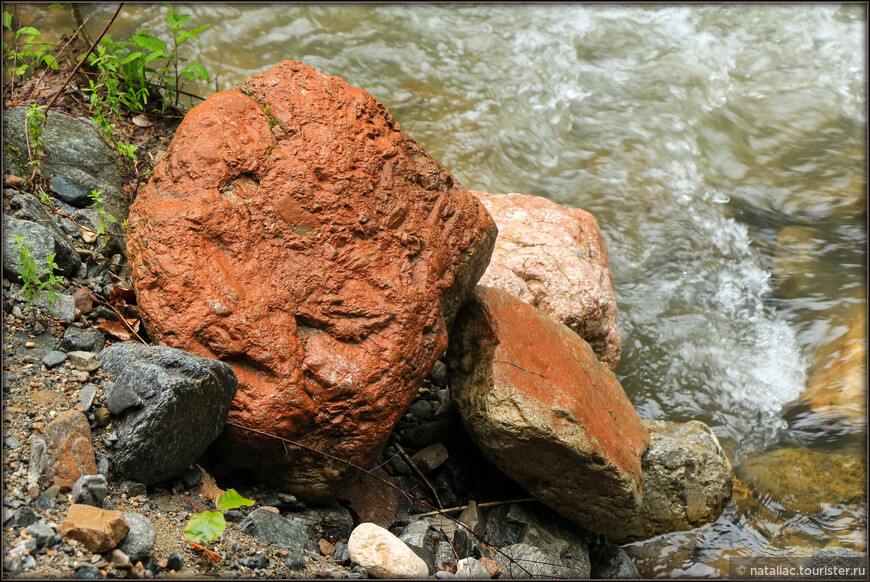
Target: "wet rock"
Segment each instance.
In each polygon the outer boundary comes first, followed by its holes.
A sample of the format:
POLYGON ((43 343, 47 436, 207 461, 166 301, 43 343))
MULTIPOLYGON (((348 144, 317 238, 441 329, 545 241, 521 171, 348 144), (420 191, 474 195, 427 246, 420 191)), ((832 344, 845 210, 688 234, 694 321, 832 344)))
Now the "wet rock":
POLYGON ((818 219, 829 216, 841 216, 866 212, 867 208, 867 192, 866 173, 861 169, 843 172, 836 176, 825 175, 816 181, 802 179, 800 187, 788 189, 789 195, 777 205, 776 209, 790 215, 818 219))
MULTIPOLYGON (((131 211, 128 248, 139 304, 152 339, 230 362, 240 383, 230 421, 289 438, 368 468, 377 459, 391 431, 414 398, 417 388, 446 347, 446 331, 487 264, 497 229, 482 205, 409 137, 371 95, 303 64, 289 61, 249 78, 237 88, 214 94, 187 114, 150 183, 141 189, 131 211)), ((308 501, 332 500, 356 474, 342 465, 326 465, 321 457, 229 426, 217 447, 231 463, 308 501)))
POLYGON ((47 425, 43 434, 46 446, 46 476, 49 481, 59 486, 62 491, 69 491, 82 475, 95 475, 97 472, 95 455, 91 441, 91 432, 87 418, 81 411, 69 410, 58 414, 55 420, 47 425))
POLYGON ((811 515, 821 511, 823 506, 844 503, 866 503, 867 471, 865 458, 855 455, 794 447, 787 447, 766 452, 748 458, 734 468, 737 477, 758 494, 769 496, 786 508, 805 515, 811 515))
POLYGON ((806 390, 799 398, 783 406, 783 416, 789 423, 790 429, 804 442, 810 443, 817 440, 830 440, 844 436, 866 434, 867 424, 867 303, 863 303, 847 312, 841 323, 848 331, 836 339, 821 346, 814 353, 806 390))
MULTIPOLYGON (((49 255, 54 254, 54 262, 58 268, 55 275, 63 275, 69 277, 75 276, 78 272, 81 262, 73 244, 65 234, 49 222, 39 223, 22 220, 3 214, 3 260, 4 276, 20 277, 22 267, 19 254, 16 250, 16 236, 20 236, 29 250, 33 260, 41 269, 47 265, 49 255)), ((47 213, 44 220, 49 220, 47 213)))
POLYGON ((644 494, 640 512, 625 529, 611 538, 621 543, 655 536, 662 533, 691 529, 713 521, 720 515, 732 492, 732 479, 731 467, 711 429, 699 420, 683 423, 649 420, 643 422, 650 432, 650 446, 643 458, 644 494))
MULTIPOLYGON (((359 523, 370 522, 388 528, 392 526, 400 503, 400 499, 402 495, 399 491, 368 475, 364 475, 342 493, 340 499, 345 500, 359 523)), ((382 469, 378 468, 372 471, 375 475, 387 481, 391 481, 389 475, 382 469)))
POLYGON ((67 358, 67 354, 60 351, 52 350, 43 357, 42 361, 46 368, 51 369, 56 367, 63 363, 67 358))
POLYGON ((240 524, 240 529, 244 532, 270 544, 275 544, 284 549, 293 549, 300 552, 308 540, 308 533, 304 524, 298 521, 287 519, 262 508, 258 508, 251 512, 240 524))
MULTIPOLYGON (((106 143, 94 127, 87 122, 55 111, 49 111, 42 138, 44 155, 41 160, 40 173, 46 177, 64 176, 90 189, 104 190, 105 208, 121 222, 127 217, 127 203, 124 197, 120 170, 117 164, 117 155, 106 143)), ((3 119, 4 147, 4 167, 16 175, 28 174, 25 123, 26 108, 20 106, 4 112, 3 119)))
POLYGON ((121 511, 100 509, 89 505, 74 504, 70 506, 68 514, 61 527, 61 533, 64 537, 81 541, 90 552, 104 552, 115 548, 118 544, 128 533, 129 527, 121 511))
POLYGON ((490 263, 479 284, 500 289, 529 304, 536 306, 556 321, 566 325, 590 344, 598 359, 614 370, 620 359, 622 339, 616 324, 617 305, 614 293, 606 244, 594 216, 583 210, 564 206, 540 197, 520 194, 490 194, 483 192, 472 192, 487 208, 498 226, 499 232, 490 263))
POLYGON ((82 328, 68 327, 65 332, 63 339, 60 344, 58 349, 63 352, 79 351, 99 353, 105 345, 106 339, 102 332, 94 328, 82 328))
POLYGON ((348 542, 348 550, 351 560, 364 568, 369 575, 378 578, 425 578, 428 574, 428 569, 426 565, 407 545, 394 535, 385 529, 370 523, 362 523, 354 529, 348 542))
POLYGON ((27 534, 36 540, 37 547, 50 547, 53 543, 55 532, 53 529, 46 524, 40 521, 29 526, 26 529, 27 534))
POLYGON ((552 321, 542 312, 501 291, 480 286, 460 313, 453 329, 447 362, 453 379, 451 391, 468 432, 477 446, 499 469, 531 492, 535 497, 578 524, 598 533, 613 534, 625 527, 638 512, 642 499, 641 457, 649 444, 649 435, 613 373, 598 361, 588 344, 568 328, 552 321))
POLYGON ((112 469, 118 475, 147 485, 178 475, 199 457, 223 429, 231 401, 236 391, 237 383, 231 368, 226 364, 163 346, 147 346, 133 341, 114 344, 100 353, 97 358, 113 381, 114 388, 109 397, 109 407, 115 417, 114 424, 118 439, 114 446, 112 469), (143 402, 142 408, 127 408, 118 414, 112 408, 112 398, 116 389, 131 389, 143 402))
POLYGON ((166 569, 173 570, 177 572, 182 570, 184 566, 184 558, 177 552, 172 552, 167 559, 167 564, 166 569))
POLYGON ((76 369, 89 372, 93 371, 100 367, 101 363, 96 358, 96 354, 93 352, 77 351, 70 351, 67 354, 72 364, 76 369))
POLYGON ((813 273, 815 269, 815 263, 822 254, 822 248, 824 244, 824 235, 814 227, 792 225, 784 228, 779 234, 772 267, 772 281, 778 296, 786 298, 793 298, 806 295, 807 291, 812 288, 814 282, 813 273))
POLYGON ((590 553, 591 567, 590 576, 594 579, 639 579, 643 578, 632 560, 622 547, 606 542, 590 545, 590 553))
POLYGON ((104 501, 108 494, 108 485, 106 479, 103 475, 84 475, 75 482, 70 493, 72 503, 79 504, 90 505, 96 507, 102 507, 104 501))
POLYGON ((527 544, 516 544, 501 548, 501 553, 494 552, 491 556, 501 570, 500 579, 554 578, 564 578, 573 576, 567 576, 560 559, 555 555, 551 553, 527 544))
POLYGON ((447 448, 440 442, 428 446, 411 456, 411 459, 418 468, 424 473, 428 473, 439 467, 448 459, 449 455, 447 448))

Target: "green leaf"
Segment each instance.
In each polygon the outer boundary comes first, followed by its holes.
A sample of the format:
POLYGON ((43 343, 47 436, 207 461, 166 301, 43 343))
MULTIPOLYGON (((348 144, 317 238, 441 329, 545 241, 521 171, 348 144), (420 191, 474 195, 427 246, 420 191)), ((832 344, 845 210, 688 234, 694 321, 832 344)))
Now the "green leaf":
POLYGON ((133 61, 142 57, 143 53, 141 52, 135 52, 131 53, 125 58, 121 61, 121 65, 125 65, 133 61))
POLYGON ((16 36, 27 35, 34 35, 38 36, 42 33, 37 29, 33 27, 27 27, 23 27, 16 32, 16 36))
POLYGON ((11 30, 12 26, 11 25, 11 15, 8 11, 4 10, 3 13, 3 27, 7 29, 11 30))
POLYGON ((203 65, 195 61, 188 64, 185 71, 190 71, 195 74, 195 76, 207 82, 210 82, 210 78, 208 73, 206 69, 203 65))
POLYGON ((155 51, 165 52, 167 49, 166 43, 161 39, 152 35, 144 34, 142 30, 135 36, 131 38, 137 46, 155 51))
POLYGON ((203 543, 207 543, 219 537, 226 527, 226 522, 222 514, 216 511, 209 511, 193 515, 185 527, 183 534, 185 538, 191 541, 203 543))
POLYGON ((216 505, 219 510, 223 510, 234 509, 243 506, 251 505, 255 504, 254 500, 248 499, 242 496, 234 489, 230 489, 219 496, 216 505))

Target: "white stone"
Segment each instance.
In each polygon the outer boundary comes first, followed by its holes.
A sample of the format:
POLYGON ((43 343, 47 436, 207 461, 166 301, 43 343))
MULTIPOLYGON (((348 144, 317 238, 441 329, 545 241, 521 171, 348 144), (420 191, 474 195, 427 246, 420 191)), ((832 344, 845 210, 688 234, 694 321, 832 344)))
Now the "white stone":
POLYGON ((491 577, 484 565, 479 561, 472 557, 461 559, 457 564, 457 569, 456 574, 457 578, 468 579, 490 579, 491 577))
POLYGON ((369 575, 378 578, 425 578, 428 574, 428 569, 426 565, 404 542, 387 530, 373 523, 362 523, 353 530, 348 541, 348 550, 351 560, 365 569, 369 575))

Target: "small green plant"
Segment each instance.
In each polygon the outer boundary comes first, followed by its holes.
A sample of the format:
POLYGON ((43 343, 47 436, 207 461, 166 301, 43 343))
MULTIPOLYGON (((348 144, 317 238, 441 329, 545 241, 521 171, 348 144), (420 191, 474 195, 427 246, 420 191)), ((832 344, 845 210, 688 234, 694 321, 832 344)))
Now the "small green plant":
POLYGON ((27 127, 30 138, 30 156, 29 161, 32 166, 39 166, 40 164, 43 151, 43 144, 41 140, 46 120, 46 106, 33 104, 28 107, 26 114, 26 119, 27 127))
POLYGON ((105 202, 103 195, 104 191, 102 190, 93 190, 88 196, 93 202, 88 206, 97 210, 100 217, 100 223, 97 229, 97 236, 102 234, 108 226, 108 224, 117 222, 117 219, 106 211, 104 206, 105 202))
POLYGON ((54 275, 54 271, 59 269, 55 261, 55 253, 50 254, 42 268, 37 264, 30 251, 23 236, 15 235, 15 249, 18 254, 19 263, 21 267, 22 293, 26 302, 26 308, 30 308, 35 300, 47 295, 51 307, 58 298, 55 292, 61 285, 60 279, 54 275))
POLYGON ((119 153, 130 160, 135 162, 137 159, 137 154, 138 146, 121 141, 119 141, 116 146, 119 153))
POLYGON ((11 44, 4 41, 3 46, 4 59, 8 62, 7 70, 11 76, 11 80, 23 79, 36 70, 43 66, 48 66, 54 69, 59 69, 54 56, 51 52, 54 46, 37 39, 42 36, 39 30, 30 26, 15 28, 13 24, 13 17, 8 11, 3 10, 3 28, 11 32, 11 44))
POLYGON ((193 515, 184 529, 184 537, 191 542, 207 544, 220 537, 226 527, 226 521, 221 511, 255 504, 253 500, 243 497, 232 488, 219 496, 216 505, 217 511, 207 511, 193 515))

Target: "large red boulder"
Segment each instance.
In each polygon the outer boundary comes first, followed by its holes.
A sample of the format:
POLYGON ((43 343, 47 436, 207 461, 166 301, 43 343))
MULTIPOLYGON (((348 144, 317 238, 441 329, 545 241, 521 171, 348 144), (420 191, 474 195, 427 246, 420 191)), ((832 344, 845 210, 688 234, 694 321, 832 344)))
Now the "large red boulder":
POLYGON ((639 514, 643 495, 642 459, 651 438, 614 374, 597 359, 588 343, 565 326, 555 322, 543 312, 500 290, 479 285, 471 300, 461 310, 451 334, 447 363, 452 375, 451 391, 467 431, 481 451, 504 473, 522 485, 539 500, 590 531, 608 535, 618 533, 639 514))
POLYGON ((556 321, 568 326, 590 344, 599 360, 614 370, 620 360, 622 337, 616 324, 617 306, 606 244, 594 216, 582 209, 566 207, 541 197, 521 194, 492 194, 475 191, 474 195, 484 204, 496 222, 499 232, 490 263, 478 284, 501 289, 529 304, 536 306, 556 321))
MULTIPOLYGON (((230 363, 240 383, 228 421, 283 437, 364 466, 374 462, 397 421, 414 398, 417 387, 446 347, 448 326, 487 266, 497 230, 486 209, 407 134, 371 94, 298 62, 286 61, 230 90, 214 94, 187 114, 153 177, 130 209, 128 252, 139 303, 149 333, 158 342, 230 363)), ((344 489, 353 473, 345 465, 230 425, 216 445, 231 463, 308 500, 324 500, 344 489)))

